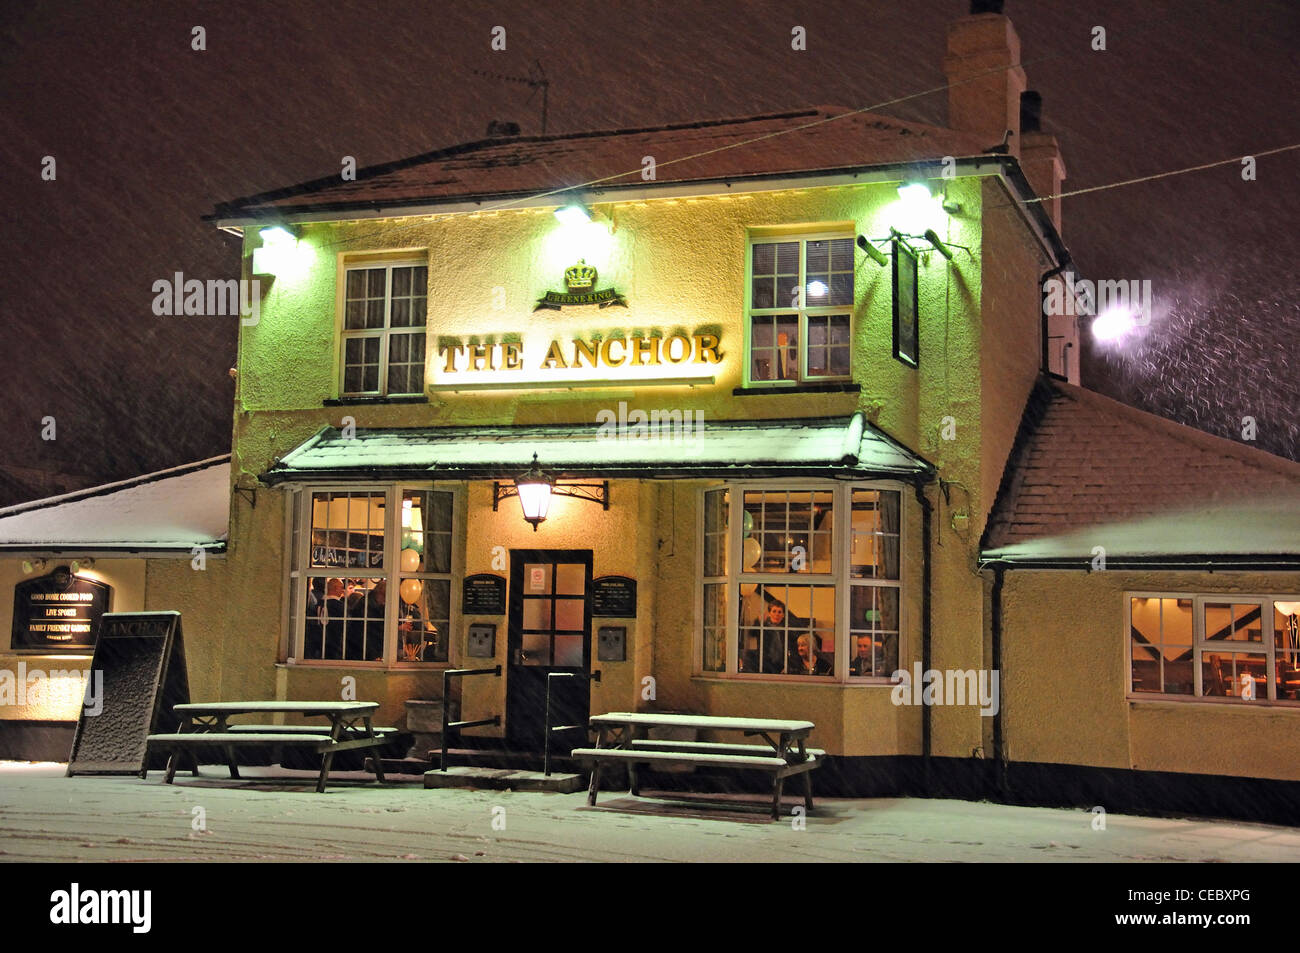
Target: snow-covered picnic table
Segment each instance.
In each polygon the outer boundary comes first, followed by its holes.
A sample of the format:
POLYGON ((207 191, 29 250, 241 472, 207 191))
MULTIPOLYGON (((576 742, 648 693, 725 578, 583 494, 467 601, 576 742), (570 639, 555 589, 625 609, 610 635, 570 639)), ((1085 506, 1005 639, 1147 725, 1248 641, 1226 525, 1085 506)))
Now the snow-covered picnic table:
POLYGON ((639 795, 637 764, 673 764, 699 767, 766 771, 772 775, 772 817, 777 820, 785 778, 798 775, 803 779, 805 807, 812 811, 813 804, 810 772, 821 764, 825 751, 806 748, 806 740, 815 726, 811 721, 658 713, 615 712, 591 717, 589 725, 597 731, 597 747, 573 749, 570 757, 593 763, 587 804, 596 804, 602 763, 624 763, 628 767, 631 795, 639 795), (680 728, 714 732, 733 731, 760 738, 767 744, 730 744, 718 742, 650 739, 648 735, 651 728, 680 728))
MULTIPOLYGON (((211 703, 188 703, 174 706, 175 713, 182 718, 177 733, 148 735, 148 745, 170 751, 164 782, 172 784, 182 754, 189 757, 194 775, 198 775, 197 751, 217 749, 223 753, 232 778, 239 779, 234 751, 240 747, 265 746, 291 746, 308 748, 322 754, 322 767, 317 786, 317 793, 323 793, 334 755, 341 751, 381 747, 396 731, 392 728, 374 728, 371 718, 380 705, 376 702, 352 701, 231 701, 211 703), (330 725, 227 724, 230 717, 244 714, 294 714, 327 718, 330 725)), ((385 781, 377 751, 373 760, 377 781, 385 781)))

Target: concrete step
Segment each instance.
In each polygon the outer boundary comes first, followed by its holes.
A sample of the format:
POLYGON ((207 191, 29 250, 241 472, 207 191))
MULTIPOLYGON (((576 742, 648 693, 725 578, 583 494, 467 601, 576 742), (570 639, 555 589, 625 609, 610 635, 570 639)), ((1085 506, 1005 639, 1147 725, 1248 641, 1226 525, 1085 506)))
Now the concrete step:
POLYGON ((470 766, 450 766, 447 771, 431 770, 424 773, 424 788, 473 788, 494 790, 551 791, 562 793, 572 793, 583 789, 587 783, 583 776, 575 773, 553 773, 548 777, 541 772, 509 768, 476 767, 470 766))

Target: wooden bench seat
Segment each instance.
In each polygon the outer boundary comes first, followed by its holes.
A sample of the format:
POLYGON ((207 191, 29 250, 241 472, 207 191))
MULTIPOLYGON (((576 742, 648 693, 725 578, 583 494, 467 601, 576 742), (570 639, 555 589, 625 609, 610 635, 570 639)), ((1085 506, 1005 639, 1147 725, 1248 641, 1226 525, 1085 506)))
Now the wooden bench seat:
MULTIPOLYGON (((226 731, 231 733, 250 734, 272 733, 277 734, 324 734, 328 739, 329 733, 329 727, 320 725, 277 725, 240 724, 227 726, 226 731)), ((398 733, 398 729, 390 727, 377 727, 373 729, 376 736, 389 737, 398 733)), ((360 726, 345 730, 344 736, 358 734, 364 736, 366 729, 360 726)))
MULTIPOLYGON (((644 739, 636 739, 631 742, 631 747, 635 750, 697 752, 702 753, 772 755, 772 748, 768 745, 734 744, 709 742, 644 739)), ((809 748, 804 751, 811 758, 825 758, 825 750, 809 748)))
MULTIPOLYGON (((330 765, 337 752, 361 749, 377 749, 390 741, 396 732, 396 728, 375 728, 372 738, 363 727, 351 727, 343 730, 338 740, 332 738, 328 726, 309 726, 239 725, 229 726, 223 731, 201 731, 155 734, 147 736, 147 745, 171 751, 164 781, 169 784, 173 782, 181 753, 189 755, 196 777, 198 773, 197 750, 220 749, 232 779, 240 779, 234 751, 241 747, 291 746, 309 748, 323 755, 322 768, 317 785, 317 793, 324 793, 330 765)), ((374 760, 378 780, 384 781, 377 754, 374 760)))
POLYGON ((579 748, 572 750, 571 757, 580 760, 602 760, 648 763, 658 762, 681 764, 690 764, 775 771, 788 767, 784 760, 775 756, 765 757, 750 755, 620 749, 579 748))
POLYGON ((801 774, 805 789, 805 802, 807 809, 812 810, 810 772, 821 765, 819 748, 805 753, 809 756, 802 762, 792 762, 778 757, 770 746, 717 744, 706 742, 637 740, 624 748, 576 748, 569 753, 572 758, 593 764, 587 804, 595 806, 602 763, 623 763, 628 766, 630 794, 639 796, 639 785, 636 769, 637 764, 668 764, 770 772, 773 779, 772 817, 775 821, 780 815, 780 800, 785 778, 801 774))

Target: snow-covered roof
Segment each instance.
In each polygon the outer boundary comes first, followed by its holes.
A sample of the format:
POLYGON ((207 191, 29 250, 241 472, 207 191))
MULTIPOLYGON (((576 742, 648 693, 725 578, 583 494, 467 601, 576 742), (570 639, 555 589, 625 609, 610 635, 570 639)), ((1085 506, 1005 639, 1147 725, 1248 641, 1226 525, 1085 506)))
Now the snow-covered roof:
POLYGON ((643 186, 643 156, 658 157, 654 186, 698 182, 724 182, 764 176, 826 172, 982 155, 991 143, 964 132, 833 106, 825 106, 803 111, 681 123, 655 127, 606 130, 555 135, 500 137, 475 141, 360 170, 353 181, 333 176, 224 203, 209 217, 220 222, 248 221, 277 215, 323 217, 321 213, 422 206, 530 195, 578 182, 600 183, 600 187, 643 186))
POLYGON ((682 475, 740 477, 762 474, 825 476, 831 473, 865 477, 928 478, 933 467, 865 421, 861 413, 846 417, 761 421, 707 421, 693 428, 684 424, 671 439, 661 427, 659 437, 634 436, 630 426, 621 440, 599 425, 529 425, 357 430, 350 437, 338 428, 326 428, 279 460, 262 478, 271 482, 384 476, 409 479, 466 478, 510 478, 530 467, 535 453, 541 466, 559 476, 651 478, 682 475))
POLYGON ((145 555, 190 550, 196 546, 211 549, 222 547, 228 531, 230 458, 228 454, 114 483, 0 509, 0 550, 43 552, 139 552, 145 555))
POLYGON ((982 559, 1018 562, 1091 561, 1102 546, 1109 566, 1117 557, 1149 562, 1212 561, 1300 562, 1300 464, 1135 409, 1085 389, 1045 378, 1032 393, 985 536, 982 559))

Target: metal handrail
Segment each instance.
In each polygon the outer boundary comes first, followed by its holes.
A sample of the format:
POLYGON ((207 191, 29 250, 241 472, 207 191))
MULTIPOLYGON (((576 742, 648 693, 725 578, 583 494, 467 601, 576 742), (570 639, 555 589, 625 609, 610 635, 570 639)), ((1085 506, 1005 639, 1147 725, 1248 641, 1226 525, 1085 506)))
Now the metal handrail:
POLYGON ((544 730, 544 776, 549 777, 551 773, 550 758, 551 738, 553 732, 573 730, 581 728, 586 729, 587 725, 573 725, 551 726, 551 709, 552 679, 559 678, 571 678, 582 677, 595 682, 601 681, 601 672, 598 670, 590 673, 580 672, 550 672, 547 676, 547 683, 544 730))
POLYGON ((447 771, 448 737, 449 728, 458 730, 462 728, 501 724, 500 715, 495 715, 490 718, 477 720, 448 722, 448 706, 450 678, 477 675, 494 675, 500 678, 503 668, 499 664, 492 668, 468 669, 447 669, 442 672, 441 740, 440 771, 447 771))

